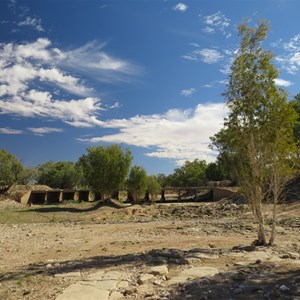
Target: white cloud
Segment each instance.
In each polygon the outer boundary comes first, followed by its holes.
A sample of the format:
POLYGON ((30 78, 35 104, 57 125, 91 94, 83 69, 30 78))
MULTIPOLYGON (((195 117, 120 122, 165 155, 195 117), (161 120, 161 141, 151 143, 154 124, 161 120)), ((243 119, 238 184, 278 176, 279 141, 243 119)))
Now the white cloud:
POLYGON ((286 53, 275 58, 275 60, 280 63, 283 69, 284 69, 291 74, 295 74, 299 71, 300 67, 300 34, 298 34, 293 37, 287 42, 283 42, 282 40, 278 41, 275 45, 274 43, 273 46, 282 47, 283 49, 286 53))
POLYGON ((218 30, 224 35, 228 38, 231 36, 231 33, 229 33, 228 34, 227 29, 230 25, 231 20, 227 18, 222 12, 218 11, 217 13, 203 17, 203 23, 207 26, 201 30, 207 33, 213 33, 217 30, 218 30))
POLYGON ((115 58, 104 52, 105 43, 101 43, 94 41, 88 43, 81 47, 65 52, 64 51, 64 56, 61 60, 61 64, 65 67, 82 73, 91 77, 96 80, 110 83, 111 82, 120 81, 127 82, 131 80, 133 75, 134 76, 142 74, 141 69, 129 62, 118 58, 115 58))
POLYGON ((18 25, 19 26, 30 26, 37 30, 37 31, 42 32, 44 31, 44 29, 41 24, 41 19, 35 18, 28 16, 27 16, 25 20, 19 22, 18 25))
POLYGON ((207 33, 215 33, 215 29, 214 29, 210 27, 207 26, 201 30, 204 32, 207 33))
POLYGON ((58 133, 63 132, 63 129, 59 128, 47 127, 41 127, 39 128, 26 128, 30 131, 37 135, 42 135, 50 133, 58 133))
POLYGON ((219 85, 226 85, 228 82, 228 80, 217 80, 213 81, 209 83, 203 85, 203 87, 207 88, 211 88, 216 86, 219 85))
POLYGON ((203 62, 206 63, 210 64, 215 63, 219 61, 223 58, 223 55, 221 53, 214 49, 200 49, 202 50, 198 50, 194 51, 194 54, 198 54, 203 62))
POLYGON ((22 130, 18 130, 7 127, 3 128, 0 128, 0 134, 16 135, 22 134, 23 132, 22 130))
POLYGON ((214 49, 210 49, 207 48, 203 49, 197 49, 193 51, 189 54, 181 56, 186 60, 195 61, 199 61, 199 60, 205 63, 211 64, 216 63, 223 59, 224 57, 220 52, 214 49))
POLYGON ((174 159, 179 163, 186 160, 193 160, 197 158, 212 161, 215 155, 213 151, 208 148, 210 141, 209 137, 212 136, 220 130, 223 124, 223 120, 227 113, 227 109, 223 103, 210 103, 206 104, 199 104, 193 109, 184 110, 176 109, 172 109, 161 115, 158 114, 146 116, 136 116, 127 120, 123 119, 111 120, 102 125, 108 128, 118 128, 120 133, 87 139, 78 139, 82 141, 94 143, 104 142, 117 143, 123 143, 131 145, 153 149, 148 151, 147 156, 174 159))
POLYGON ((172 8, 176 11, 185 12, 188 8, 189 7, 185 4, 183 3, 179 3, 177 4, 172 8))
POLYGON ((193 95, 196 91, 196 90, 195 88, 191 88, 189 89, 185 89, 181 90, 180 94, 185 97, 189 97, 193 95))
POLYGON ((77 74, 97 79, 101 76, 105 77, 105 81, 112 83, 120 79, 120 75, 128 78, 135 74, 136 68, 129 63, 120 59, 115 59, 103 51, 104 46, 100 47, 96 42, 89 43, 82 47, 67 51, 63 51, 52 46, 51 41, 45 38, 40 38, 33 42, 20 44, 6 43, 0 44, 0 114, 10 114, 22 116, 58 119, 73 126, 82 127, 101 126, 102 122, 97 119, 100 112, 103 108, 98 98, 94 96, 95 90, 87 86, 84 80, 77 76, 73 76, 70 71, 75 69, 77 74), (68 94, 64 99, 60 95, 60 90, 65 90, 68 94))
POLYGON ((284 87, 288 87, 294 84, 290 81, 284 80, 285 79, 276 78, 274 81, 277 86, 284 87))

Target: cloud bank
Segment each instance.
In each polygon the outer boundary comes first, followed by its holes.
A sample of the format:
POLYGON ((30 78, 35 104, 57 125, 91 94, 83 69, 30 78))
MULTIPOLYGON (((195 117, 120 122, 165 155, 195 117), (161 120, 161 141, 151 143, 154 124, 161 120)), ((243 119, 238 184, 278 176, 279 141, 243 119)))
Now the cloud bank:
POLYGON ((35 41, 21 44, 5 43, 0 44, 0 114, 9 114, 27 117, 35 117, 57 119, 76 127, 87 127, 98 126, 102 124, 98 117, 100 112, 103 108, 99 98, 94 96, 96 93, 93 88, 89 87, 82 78, 95 78, 111 83, 121 80, 124 75, 127 79, 136 74, 136 68, 127 61, 113 58, 103 50, 104 45, 94 42, 89 43, 81 47, 66 51, 61 50, 53 46, 50 40, 46 38, 40 38, 35 41), (68 93, 68 98, 59 96, 63 91, 68 93), (71 75, 74 71, 82 77, 71 75))
POLYGON ((163 114, 146 115, 138 116, 128 119, 118 119, 105 122, 104 127, 109 128, 115 128, 119 130, 119 133, 86 139, 79 139, 80 141, 94 143, 106 142, 113 143, 123 143, 140 147, 148 148, 149 150, 146 155, 152 157, 174 159, 178 164, 182 164, 185 160, 203 159, 210 161, 214 160, 215 153, 207 147, 210 142, 209 138, 219 131, 222 126, 224 117, 227 115, 227 109, 223 103, 210 103, 206 104, 199 104, 193 109, 184 110, 178 109, 172 109, 163 114))

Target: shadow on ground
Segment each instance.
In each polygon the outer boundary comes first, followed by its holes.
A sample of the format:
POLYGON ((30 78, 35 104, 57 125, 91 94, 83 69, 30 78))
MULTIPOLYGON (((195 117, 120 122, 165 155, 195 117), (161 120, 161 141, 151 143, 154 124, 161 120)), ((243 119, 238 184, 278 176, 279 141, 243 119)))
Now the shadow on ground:
POLYGON ((196 279, 174 287, 169 300, 181 300, 185 299, 194 300, 220 299, 233 300, 258 300, 289 299, 291 300, 300 299, 300 270, 292 271, 277 272, 271 265, 266 264, 262 264, 258 266, 254 264, 250 264, 240 268, 236 268, 236 270, 229 272, 220 273, 212 277, 202 278, 196 279))
POLYGON ((117 209, 122 209, 128 207, 128 206, 129 205, 125 206, 114 201, 99 201, 94 203, 94 205, 88 208, 81 208, 70 207, 62 205, 56 206, 58 205, 49 205, 41 207, 28 209, 29 210, 25 210, 22 212, 34 212, 47 213, 64 212, 79 213, 95 211, 103 207, 109 207, 117 209))
MULTIPOLYGON (((220 299, 244 299, 256 300, 269 299, 299 299, 300 293, 300 270, 288 271, 277 266, 273 263, 256 263, 258 262, 240 266, 231 266, 227 272, 222 272, 212 277, 205 277, 188 280, 182 284, 177 284, 165 289, 169 290, 169 300, 180 300, 187 299, 197 300, 220 299)), ((26 268, 13 272, 9 272, 0 274, 0 282, 12 280, 17 280, 21 277, 41 275, 39 276, 52 276, 55 274, 65 274, 71 272, 91 272, 112 267, 116 267, 120 270, 126 270, 126 267, 132 267, 141 268, 146 265, 162 264, 152 259, 170 253, 174 256, 183 258, 196 250, 183 251, 178 249, 154 249, 146 253, 129 254, 114 256, 106 255, 87 258, 79 260, 69 261, 64 261, 57 263, 45 263, 28 265, 26 268)), ((181 264, 179 259, 174 265, 181 264)), ((186 264, 183 260, 182 264, 186 264)))

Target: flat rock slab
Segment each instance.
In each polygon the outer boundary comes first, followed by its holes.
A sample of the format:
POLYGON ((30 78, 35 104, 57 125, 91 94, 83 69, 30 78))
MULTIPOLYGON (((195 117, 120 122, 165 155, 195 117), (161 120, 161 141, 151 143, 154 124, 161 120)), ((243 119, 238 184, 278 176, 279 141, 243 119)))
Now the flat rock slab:
POLYGON ((109 293, 111 293, 107 290, 101 290, 89 285, 73 284, 72 284, 60 295, 55 299, 58 300, 101 300, 108 300, 109 298, 109 293))
POLYGON ((115 300, 124 299, 124 295, 120 292, 115 291, 113 292, 112 292, 109 298, 109 300, 115 300))
POLYGON ((97 288, 103 290, 109 290, 116 289, 117 285, 119 281, 117 280, 100 280, 102 281, 97 281, 97 282, 95 286, 97 288))
POLYGON ((203 277, 210 276, 214 276, 214 275, 219 273, 218 269, 213 267, 210 267, 204 266, 202 267, 196 267, 190 268, 181 272, 181 275, 184 275, 193 278, 203 277))
POLYGON ((213 267, 208 267, 205 266, 201 267, 194 267, 183 271, 175 277, 171 278, 167 283, 169 285, 171 285, 185 282, 189 279, 200 278, 204 277, 213 276, 219 273, 219 271, 218 269, 213 267))
POLYGON ((81 273, 79 272, 70 272, 66 273, 59 273, 54 275, 54 277, 61 278, 81 278, 81 273))
POLYGON ((125 275, 121 272, 115 271, 106 271, 108 272, 103 271, 99 271, 89 275, 86 280, 99 280, 99 281, 104 279, 115 280, 119 280, 123 278, 124 276, 125 275))
POLYGON ((254 251, 252 252, 232 252, 228 254, 225 254, 225 255, 237 257, 242 257, 246 260, 251 261, 255 261, 259 259, 262 260, 266 260, 270 258, 271 256, 269 253, 260 251, 254 251))

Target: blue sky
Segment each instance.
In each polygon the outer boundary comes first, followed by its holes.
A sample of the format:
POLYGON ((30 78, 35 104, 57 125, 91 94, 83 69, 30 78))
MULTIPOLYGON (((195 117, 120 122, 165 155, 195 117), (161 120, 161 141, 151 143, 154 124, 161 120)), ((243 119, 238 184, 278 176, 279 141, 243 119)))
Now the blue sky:
POLYGON ((86 147, 121 143, 132 150, 135 164, 144 166, 149 174, 170 173, 186 160, 202 159, 214 161, 216 154, 208 148, 209 138, 221 128, 226 111, 222 94, 225 90, 230 65, 239 44, 236 28, 244 19, 253 27, 261 17, 271 22, 271 30, 264 46, 275 54, 274 62, 281 72, 276 84, 287 89, 290 98, 300 92, 300 31, 299 22, 300 1, 294 0, 234 0, 201 0, 195 1, 151 0, 40 0, 30 1, 12 0, 8 1, 0 0, 0 147, 16 155, 25 166, 36 165, 50 160, 57 161, 64 160, 75 161, 86 152, 86 147))

